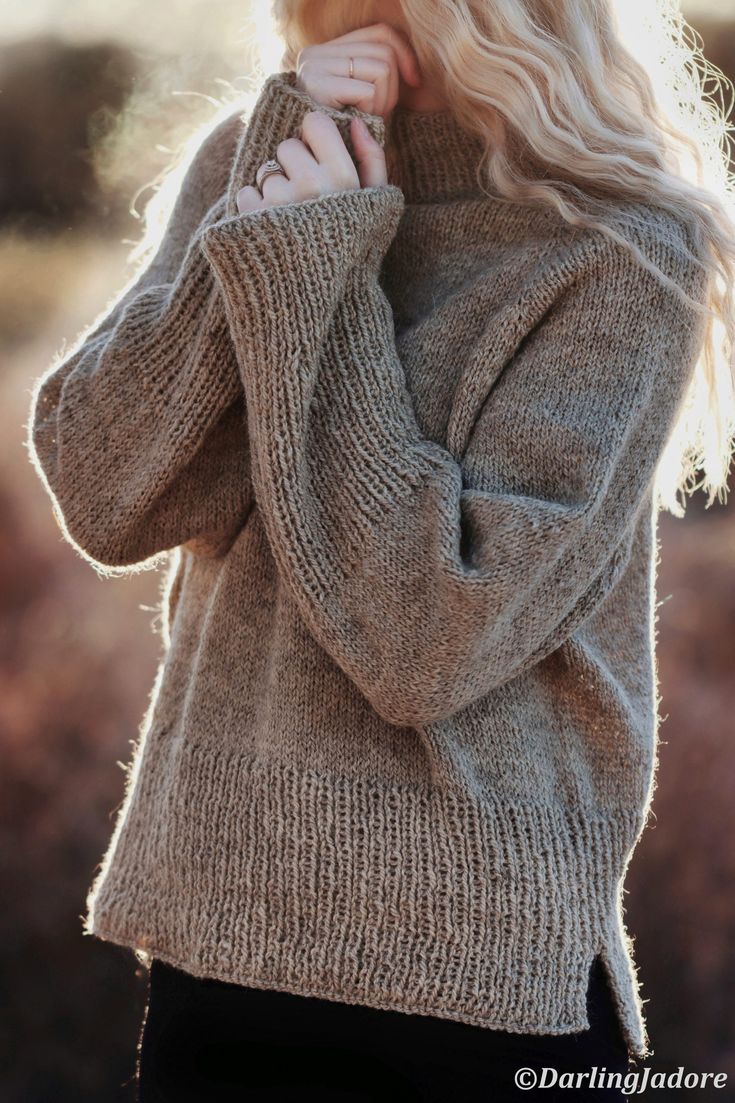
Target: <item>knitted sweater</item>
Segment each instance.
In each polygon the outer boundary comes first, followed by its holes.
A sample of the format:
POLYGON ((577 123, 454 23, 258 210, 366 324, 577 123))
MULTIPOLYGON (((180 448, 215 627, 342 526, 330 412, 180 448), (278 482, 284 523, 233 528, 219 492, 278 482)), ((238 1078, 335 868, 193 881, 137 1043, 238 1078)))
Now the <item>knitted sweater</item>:
MULTIPOLYGON (((656 529, 653 478, 702 344, 700 318, 606 234, 570 226, 555 212, 484 195, 474 176, 481 146, 447 111, 423 116, 398 107, 388 121, 400 155, 392 182, 238 215, 235 195, 314 104, 288 71, 268 77, 248 121, 233 114, 203 143, 189 168, 158 254, 93 329, 37 382, 28 441, 66 537, 94 563, 127 568, 166 551, 172 563, 164 599, 164 655, 130 768, 125 800, 88 901, 87 932, 208 978, 449 1019, 519 1033, 565 1034, 589 1028, 585 995, 593 958, 602 955, 630 1053, 649 1054, 637 973, 622 908, 625 870, 647 819, 656 761, 657 693, 654 648, 656 529)), ((683 224, 647 203, 636 243, 694 295, 701 294, 699 268, 682 258, 683 224)), ((328 109, 349 145, 350 110, 328 109)), ((363 114, 376 139, 387 141, 383 119, 363 114)))

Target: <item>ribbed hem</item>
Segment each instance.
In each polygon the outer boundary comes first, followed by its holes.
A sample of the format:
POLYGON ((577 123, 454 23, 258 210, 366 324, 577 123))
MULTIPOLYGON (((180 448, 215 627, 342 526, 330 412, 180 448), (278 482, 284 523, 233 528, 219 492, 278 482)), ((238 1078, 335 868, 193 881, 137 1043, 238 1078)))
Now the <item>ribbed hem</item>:
POLYGON ((622 1027, 632 1056, 649 1055, 620 908, 619 880, 638 826, 635 814, 593 816, 590 812, 493 799, 486 802, 456 792, 327 776, 189 744, 182 748, 168 732, 147 740, 137 782, 129 792, 104 864, 88 899, 87 933, 165 960, 194 975, 251 986, 443 1018, 515 1033, 558 1035, 588 1030, 586 995, 592 959, 601 953, 611 975, 622 1027))

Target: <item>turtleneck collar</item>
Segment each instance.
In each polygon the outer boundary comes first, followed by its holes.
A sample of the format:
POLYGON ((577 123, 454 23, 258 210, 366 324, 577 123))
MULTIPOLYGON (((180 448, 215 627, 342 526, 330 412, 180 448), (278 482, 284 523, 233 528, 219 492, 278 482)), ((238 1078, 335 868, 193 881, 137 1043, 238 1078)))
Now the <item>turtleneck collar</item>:
POLYGON ((427 203, 483 194, 476 177, 476 169, 483 151, 482 139, 463 129, 449 110, 424 113, 410 110, 399 105, 392 112, 385 127, 386 143, 395 149, 395 160, 391 182, 400 186, 408 203, 427 203))

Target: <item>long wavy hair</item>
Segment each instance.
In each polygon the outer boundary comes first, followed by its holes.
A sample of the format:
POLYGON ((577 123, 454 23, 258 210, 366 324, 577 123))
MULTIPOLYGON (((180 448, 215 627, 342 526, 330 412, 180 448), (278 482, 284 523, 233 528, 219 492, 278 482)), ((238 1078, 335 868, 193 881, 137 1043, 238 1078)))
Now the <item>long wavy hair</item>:
MULTIPOLYGON (((730 128, 723 93, 733 88, 722 72, 704 57, 702 39, 681 15, 677 0, 398 0, 423 72, 461 124, 482 139, 485 149, 477 170, 479 184, 501 199, 552 207, 571 224, 596 228, 632 250, 638 260, 703 316, 703 343, 689 388, 656 474, 657 503, 679 517, 684 513, 687 495, 702 487, 708 498, 706 505, 727 500, 727 481, 735 433, 735 180, 730 170, 730 128), (624 230, 641 217, 626 201, 656 205, 678 217, 690 233, 686 253, 706 269, 704 302, 690 298, 638 248, 624 230)), ((281 68, 296 68, 300 49, 376 21, 372 0, 276 0, 268 5, 276 40, 283 49, 281 68)))

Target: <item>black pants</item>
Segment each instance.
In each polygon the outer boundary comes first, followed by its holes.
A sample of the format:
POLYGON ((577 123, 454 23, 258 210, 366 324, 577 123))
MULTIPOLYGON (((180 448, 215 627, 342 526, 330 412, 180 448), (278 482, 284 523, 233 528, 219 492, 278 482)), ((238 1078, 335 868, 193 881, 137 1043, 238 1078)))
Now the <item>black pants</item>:
POLYGON ((544 1066, 567 1072, 590 1072, 593 1068, 626 1074, 629 1059, 600 958, 593 964, 587 996, 591 1029, 577 1034, 552 1036, 522 1035, 477 1027, 439 1018, 378 1009, 269 990, 262 990, 193 977, 154 958, 149 975, 149 1001, 141 1035, 138 1078, 140 1103, 251 1103, 299 1103, 312 1098, 323 1103, 404 1103, 517 1099, 621 1101, 625 1098, 617 1088, 519 1090, 513 1085, 516 1070, 527 1067, 540 1073, 544 1066))

